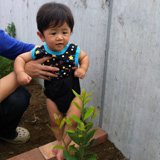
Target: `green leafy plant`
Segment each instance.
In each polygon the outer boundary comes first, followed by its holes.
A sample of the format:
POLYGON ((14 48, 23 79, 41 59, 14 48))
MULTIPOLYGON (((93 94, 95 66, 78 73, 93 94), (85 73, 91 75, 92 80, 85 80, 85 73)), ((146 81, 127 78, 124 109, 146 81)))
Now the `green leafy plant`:
POLYGON ((0 58, 0 78, 4 77, 5 76, 11 72, 13 71, 13 67, 14 63, 12 60, 8 60, 7 58, 1 57, 0 58))
POLYGON ((77 94, 73 89, 73 92, 77 98, 78 97, 82 102, 82 109, 79 105, 79 104, 74 101, 71 102, 81 111, 81 119, 80 119, 73 115, 71 115, 71 119, 68 117, 64 117, 61 121, 60 118, 55 113, 54 116, 56 124, 59 126, 59 131, 55 130, 54 129, 50 127, 53 131, 60 134, 63 141, 65 147, 56 145, 54 148, 59 149, 63 149, 64 158, 67 160, 96 160, 96 157, 97 155, 90 151, 94 141, 92 138, 96 132, 97 130, 98 129, 93 129, 93 124, 92 120, 96 117, 96 115, 100 112, 92 106, 90 108, 85 105, 93 98, 89 98, 93 92, 93 91, 88 94, 87 93, 83 88, 81 95, 77 94), (72 119, 78 123, 77 127, 75 131, 68 129, 66 132, 65 136, 63 136, 60 130, 64 125, 66 122, 71 128, 72 124, 72 119), (66 146, 64 139, 67 134, 68 134, 71 139, 75 144, 74 145, 66 146))
POLYGON ((8 24, 7 28, 5 28, 5 30, 7 33, 8 34, 12 37, 14 37, 15 39, 16 33, 16 28, 14 23, 12 22, 8 24))
MULTIPOLYGON (((0 57, 0 72, 1 70, 0 74, 0 78, 1 78, 7 75, 11 72, 13 71, 13 69, 14 61, 8 59, 3 57, 0 57)), ((7 28, 5 28, 5 30, 7 33, 8 34, 12 37, 15 37, 16 35, 16 30, 15 26, 13 22, 12 22, 8 24, 7 28)))

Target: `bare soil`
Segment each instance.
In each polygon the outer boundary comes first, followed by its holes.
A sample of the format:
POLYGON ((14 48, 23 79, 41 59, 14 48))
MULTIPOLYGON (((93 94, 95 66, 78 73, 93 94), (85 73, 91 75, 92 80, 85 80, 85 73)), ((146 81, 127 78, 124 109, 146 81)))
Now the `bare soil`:
MULTIPOLYGON (((31 137, 29 141, 25 144, 20 145, 10 144, 0 140, 0 160, 5 160, 9 158, 25 152, 54 141, 55 139, 52 132, 47 126, 47 124, 49 124, 48 118, 48 114, 46 109, 45 96, 43 93, 43 89, 42 86, 35 81, 33 80, 30 84, 26 86, 26 87, 31 94, 32 95, 30 103, 30 105, 24 114, 19 125, 28 129, 30 133, 31 137)), ((92 148, 92 151, 96 153, 97 155, 97 160, 127 160, 120 151, 116 148, 114 144, 107 140, 107 141, 99 145, 92 148)))

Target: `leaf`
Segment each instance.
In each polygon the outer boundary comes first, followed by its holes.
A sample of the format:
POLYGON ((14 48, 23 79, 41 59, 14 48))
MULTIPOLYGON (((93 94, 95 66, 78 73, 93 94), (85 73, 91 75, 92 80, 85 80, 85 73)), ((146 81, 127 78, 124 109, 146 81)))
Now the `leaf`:
POLYGON ((62 116, 58 116, 55 112, 54 115, 55 123, 59 126, 61 121, 60 118, 62 116))
POLYGON ((74 133, 67 132, 69 136, 72 140, 73 141, 77 144, 80 145, 80 143, 81 139, 79 138, 77 133, 76 132, 74 133))
POLYGON ((82 109, 77 102, 73 101, 72 102, 82 113, 82 109))
POLYGON ((80 124, 81 123, 83 122, 77 117, 73 115, 70 115, 71 118, 73 118, 73 120, 80 124))
POLYGON ((90 99, 84 101, 84 105, 87 103, 92 100, 92 96, 90 99))
POLYGON ((77 128, 77 132, 78 134, 82 134, 82 131, 79 129, 80 125, 78 124, 77 128))
POLYGON ((89 125, 87 121, 88 128, 87 126, 86 133, 92 128, 93 124, 93 122, 90 122, 89 125))
POLYGON ((94 153, 91 151, 86 151, 85 149, 85 156, 89 157, 86 155, 92 155, 94 153))
POLYGON ((79 135, 82 135, 82 132, 86 131, 85 130, 85 129, 80 128, 80 126, 77 127, 79 135))
POLYGON ((65 159, 68 160, 78 160, 78 159, 72 156, 65 150, 63 150, 63 154, 65 159))
POLYGON ((73 133, 75 133, 75 131, 71 130, 66 130, 66 132, 73 133))
POLYGON ((95 91, 91 91, 88 95, 87 93, 87 98, 91 95, 93 95, 91 94, 95 91))
POLYGON ((48 127, 54 132, 59 133, 59 132, 51 127, 47 124, 48 127))
POLYGON ((91 118, 92 119, 94 119, 97 115, 99 112, 96 112, 96 114, 95 112, 91 118))
POLYGON ((86 129, 85 128, 85 126, 83 122, 78 126, 78 130, 79 128, 83 133, 86 129))
POLYGON ((69 148, 76 152, 78 152, 78 150, 75 146, 75 143, 74 145, 70 145, 69 148))
POLYGON ((87 147, 87 150, 89 150, 92 146, 95 140, 96 139, 92 139, 89 143, 87 147))
POLYGON ((76 151, 74 156, 79 160, 81 155, 80 150, 79 152, 79 149, 77 153, 76 151))
POLYGON ((92 155, 85 160, 96 160, 97 155, 95 154, 92 155))
POLYGON ((88 121, 87 124, 87 126, 93 125, 93 122, 92 121, 88 121))
POLYGON ((71 127, 72 126, 72 122, 70 118, 68 116, 65 120, 66 123, 71 127))
POLYGON ((83 88, 81 92, 81 96, 83 100, 84 99, 86 94, 86 92, 84 88, 83 88))
POLYGON ((63 118, 59 126, 59 130, 60 129, 64 126, 65 122, 65 118, 63 118))
POLYGON ((82 111, 85 113, 87 111, 89 107, 86 107, 86 106, 82 108, 82 111))
POLYGON ((63 146, 57 145, 52 148, 56 149, 60 149, 65 150, 65 148, 63 146))
POLYGON ((80 136, 80 138, 84 136, 82 135, 78 135, 79 138, 80 136))
POLYGON ((84 144, 87 144, 94 135, 97 130, 98 129, 94 129, 92 130, 84 136, 84 144))
POLYGON ((82 95, 83 97, 83 102, 87 100, 87 93, 86 92, 82 95))
POLYGON ((82 100, 82 98, 77 92, 72 89, 73 92, 75 96, 81 100, 82 100))
POLYGON ((86 94, 84 87, 81 92, 81 96, 82 95, 86 94))
POLYGON ((94 108, 92 106, 90 109, 89 108, 85 114, 84 119, 85 121, 93 112, 94 108))

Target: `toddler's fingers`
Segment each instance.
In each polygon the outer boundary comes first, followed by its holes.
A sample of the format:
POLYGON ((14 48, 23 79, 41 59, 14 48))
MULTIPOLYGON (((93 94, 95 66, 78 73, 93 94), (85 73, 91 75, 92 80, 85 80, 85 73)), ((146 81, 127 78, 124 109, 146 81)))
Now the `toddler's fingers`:
POLYGON ((29 84, 32 79, 29 75, 28 80, 28 82, 29 84))
POLYGON ((77 71, 75 71, 74 74, 75 77, 77 77, 77 71))

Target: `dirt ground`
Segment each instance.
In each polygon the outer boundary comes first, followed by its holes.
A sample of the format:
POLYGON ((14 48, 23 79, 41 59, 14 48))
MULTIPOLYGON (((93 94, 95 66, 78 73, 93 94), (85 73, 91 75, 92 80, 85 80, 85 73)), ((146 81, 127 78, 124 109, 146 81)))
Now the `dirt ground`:
MULTIPOLYGON (((55 140, 51 130, 47 127, 47 124, 49 124, 48 118, 48 114, 46 109, 45 98, 44 94, 43 93, 43 88, 33 80, 30 84, 25 87, 29 90, 28 91, 32 94, 30 105, 24 114, 19 125, 28 129, 31 135, 30 139, 27 143, 22 145, 18 145, 10 144, 0 140, 0 160, 5 160, 9 158, 25 152, 35 148, 46 144, 51 142, 55 140)), ((107 141, 102 144, 99 145, 92 148, 92 151, 96 153, 97 155, 97 160, 127 160, 122 154, 114 145, 114 144, 107 140, 107 141)))

